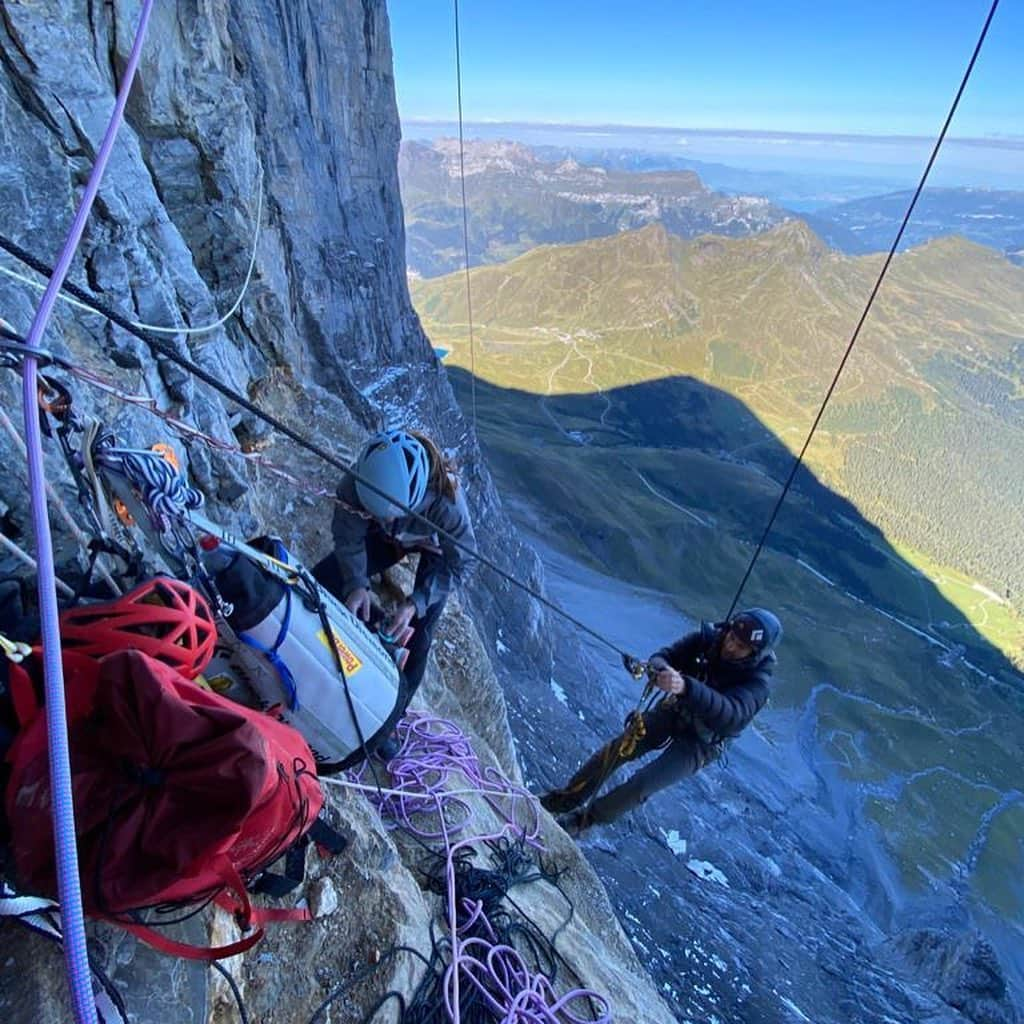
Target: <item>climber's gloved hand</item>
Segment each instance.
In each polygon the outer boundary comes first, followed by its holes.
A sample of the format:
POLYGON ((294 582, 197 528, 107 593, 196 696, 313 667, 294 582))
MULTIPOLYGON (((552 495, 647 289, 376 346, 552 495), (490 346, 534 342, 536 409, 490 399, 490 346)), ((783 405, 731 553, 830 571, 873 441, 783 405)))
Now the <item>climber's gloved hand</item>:
POLYGON ((371 595, 367 588, 361 587, 355 589, 346 597, 344 602, 347 609, 364 622, 368 622, 371 614, 371 595))

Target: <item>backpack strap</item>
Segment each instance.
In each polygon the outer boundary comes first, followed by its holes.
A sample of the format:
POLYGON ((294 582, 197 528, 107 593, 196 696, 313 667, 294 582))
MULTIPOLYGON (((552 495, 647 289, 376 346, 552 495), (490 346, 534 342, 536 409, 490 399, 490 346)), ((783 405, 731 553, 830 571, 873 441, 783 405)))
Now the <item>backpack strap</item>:
POLYGON ((311 827, 307 830, 306 837, 315 843, 322 855, 338 855, 349 845, 347 837, 328 823, 321 814, 316 818, 311 827))
MULTIPOLYGON (((0 918, 8 917, 18 921, 24 926, 59 945, 63 945, 62 923, 58 904, 52 900, 19 894, 6 882, 0 881, 0 918)), ((93 977, 93 993, 99 1024, 128 1024, 127 1010, 121 997, 109 979, 89 956, 89 964, 93 977)))
POLYGON ((332 826, 320 815, 304 835, 292 845, 285 855, 285 869, 283 873, 264 871, 249 888, 250 892, 281 899, 301 885, 305 877, 305 863, 306 849, 311 841, 315 844, 321 857, 333 856, 341 853, 349 843, 347 837, 332 826))
POLYGON ((262 928, 258 928, 236 942, 217 947, 203 947, 170 939, 152 927, 143 924, 118 921, 118 925, 139 939, 161 952, 189 960, 211 961, 229 957, 245 952, 262 939, 264 932, 262 928))
POLYGON ((283 921, 311 921, 311 914, 307 908, 288 908, 278 909, 253 907, 243 882, 236 868, 227 857, 222 855, 214 863, 213 867, 220 875, 225 887, 215 898, 214 902, 223 909, 232 914, 242 930, 249 933, 234 942, 216 947, 204 947, 171 939, 157 930, 141 922, 127 923, 117 918, 115 922, 136 937, 162 952, 190 960, 211 961, 233 956, 249 950, 264 937, 264 923, 283 921))
POLYGON ((297 686, 292 672, 278 654, 278 650, 287 638, 290 628, 292 612, 293 587, 285 586, 285 609, 278 635, 271 647, 266 646, 244 631, 237 632, 237 638, 253 649, 264 655, 277 671, 287 695, 287 707, 294 711, 298 709, 298 701, 297 686))

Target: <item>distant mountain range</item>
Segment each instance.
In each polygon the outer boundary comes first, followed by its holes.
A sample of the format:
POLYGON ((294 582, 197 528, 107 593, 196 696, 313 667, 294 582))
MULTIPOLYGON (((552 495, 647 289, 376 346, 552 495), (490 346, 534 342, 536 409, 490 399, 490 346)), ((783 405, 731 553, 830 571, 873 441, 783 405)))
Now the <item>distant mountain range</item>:
MULTIPOLYGON (((1024 193, 970 188, 932 188, 924 191, 914 211, 901 244, 908 248, 937 237, 954 234, 998 250, 1016 263, 1024 263, 1024 193)), ((854 254, 886 250, 892 243, 912 196, 911 191, 900 191, 838 204, 803 216, 825 241, 844 252, 854 254)))
MULTIPOLYGON (((502 262, 541 244, 566 244, 659 222, 679 237, 692 238, 705 233, 737 237, 759 233, 796 216, 804 219, 830 246, 851 255, 888 250, 911 199, 911 191, 890 191, 878 196, 863 193, 880 183, 861 180, 829 179, 827 184, 810 172, 802 179, 792 174, 751 171, 665 155, 626 149, 584 150, 552 146, 531 148, 516 142, 473 141, 466 143, 466 182, 471 265, 502 262), (799 212, 788 211, 777 201, 783 196, 798 205, 799 212)), ((433 278, 465 265, 458 143, 445 138, 432 143, 407 142, 402 145, 400 171, 406 220, 408 266, 414 275, 433 278)), ((1012 262, 1024 263, 1024 193, 973 188, 926 188, 903 237, 903 249, 950 234, 1000 250, 1012 262)))
POLYGON ((532 147, 538 158, 549 161, 576 160, 585 165, 626 172, 694 171, 708 188, 722 193, 763 196, 779 207, 801 211, 822 209, 838 203, 896 190, 906 183, 896 175, 889 180, 872 177, 838 173, 823 174, 812 169, 799 173, 789 170, 753 170, 737 166, 666 153, 619 147, 594 147, 539 145, 532 147))
MULTIPOLYGON (((786 220, 791 215, 758 196, 729 196, 708 190, 693 171, 636 172, 587 166, 570 159, 547 163, 521 143, 468 141, 465 146, 465 178, 471 265, 502 262, 542 244, 562 244, 600 237, 658 222, 683 239, 707 233, 738 237, 764 231, 786 220)), ((434 277, 463 267, 464 251, 460 163, 458 140, 442 139, 431 143, 403 142, 398 164, 406 225, 408 267, 415 276, 434 277)))
MULTIPOLYGON (((792 449, 802 440, 877 273, 881 256, 848 257, 829 249, 802 221, 791 221, 753 237, 680 239, 659 224, 596 241, 538 249, 500 266, 477 268, 472 275, 477 373, 492 382, 541 395, 600 394, 635 383, 680 376, 692 376, 742 400, 767 426, 728 456, 754 464, 779 446, 766 444, 777 436, 792 449)), ((809 454, 809 463, 827 485, 846 497, 920 568, 941 583, 991 641, 1023 658, 1024 639, 1012 607, 1024 608, 1024 548, 1005 540, 1024 536, 1024 270, 989 249, 957 239, 942 239, 898 256, 809 454)), ((431 336, 468 367, 464 281, 454 276, 414 284, 414 302, 431 336)), ((665 407, 637 435, 650 448, 673 436, 673 423, 690 415, 685 408, 665 407)), ((580 444, 616 444, 622 416, 612 409, 582 429, 580 444)), ((710 416, 699 447, 712 452, 723 447, 724 430, 710 416)), ((907 594, 863 594, 898 613, 905 597, 913 605, 913 586, 907 594)), ((669 496, 685 506, 692 502, 682 479, 669 496)), ((945 627, 917 608, 919 622, 942 633, 945 627)), ((780 480, 786 466, 762 462, 765 471, 780 480)), ((955 626, 943 635, 957 643, 955 626)))

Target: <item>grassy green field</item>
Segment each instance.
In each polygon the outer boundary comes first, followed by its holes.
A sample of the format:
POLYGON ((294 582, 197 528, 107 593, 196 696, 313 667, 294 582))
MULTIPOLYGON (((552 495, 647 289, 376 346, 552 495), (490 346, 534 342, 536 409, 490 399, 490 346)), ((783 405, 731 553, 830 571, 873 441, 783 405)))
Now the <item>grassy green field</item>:
POLYGON ((1024 665, 1024 624, 1020 615, 1005 596, 997 593, 961 572, 939 564, 921 552, 895 542, 892 546, 904 563, 920 574, 951 604, 963 613, 966 622, 948 623, 941 619, 942 610, 930 607, 934 602, 929 600, 930 588, 922 587, 922 598, 928 608, 930 628, 954 641, 961 635, 964 643, 971 642, 970 630, 975 631, 1019 665, 1024 665))

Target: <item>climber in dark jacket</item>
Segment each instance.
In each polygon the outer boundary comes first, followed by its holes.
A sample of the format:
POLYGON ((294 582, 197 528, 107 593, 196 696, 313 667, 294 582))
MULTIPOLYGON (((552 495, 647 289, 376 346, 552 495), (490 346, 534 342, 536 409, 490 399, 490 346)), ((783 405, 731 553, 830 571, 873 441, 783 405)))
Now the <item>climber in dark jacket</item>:
POLYGON ((764 706, 769 696, 769 683, 776 660, 774 649, 782 637, 782 627, 774 613, 758 607, 736 614, 728 623, 706 624, 652 655, 648 662, 653 684, 666 694, 654 708, 641 715, 639 724, 631 715, 622 734, 597 751, 564 787, 541 796, 541 804, 552 813, 565 815, 561 823, 574 834, 595 823, 611 823, 661 789, 692 775, 719 756, 724 741, 738 735, 764 706), (622 765, 657 750, 662 752, 613 791, 589 804, 604 782, 622 765))
POLYGON ((369 621, 373 610, 368 578, 399 562, 413 551, 420 554, 413 590, 384 626, 386 632, 399 637, 410 625, 414 629, 404 670, 410 698, 422 681, 432 638, 453 582, 463 573, 464 555, 450 537, 473 549, 474 537, 466 501, 453 466, 429 438, 415 431, 393 430, 376 435, 366 444, 354 467, 360 479, 346 473, 337 490, 339 501, 332 521, 334 551, 313 568, 314 577, 363 621, 369 621), (406 513, 366 485, 364 480, 428 521, 406 513))

